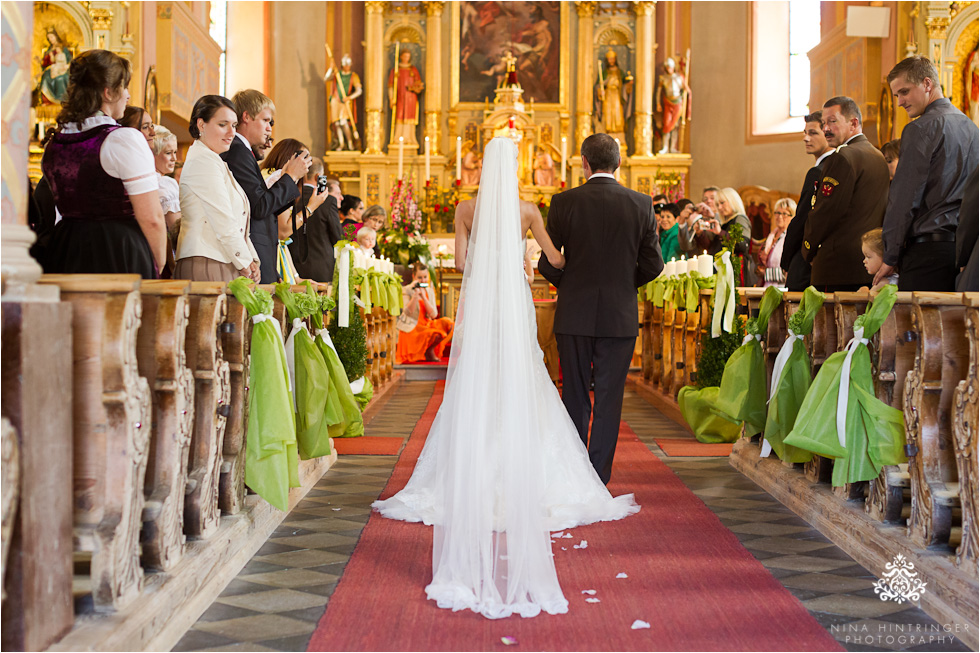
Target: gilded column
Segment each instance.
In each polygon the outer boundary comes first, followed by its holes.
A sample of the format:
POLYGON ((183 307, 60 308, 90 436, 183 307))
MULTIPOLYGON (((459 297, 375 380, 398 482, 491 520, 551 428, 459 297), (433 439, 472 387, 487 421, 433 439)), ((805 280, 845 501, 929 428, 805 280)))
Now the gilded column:
POLYGON ((635 1, 637 51, 635 97, 635 156, 653 156, 653 106, 656 39, 654 28, 655 2, 646 0, 635 1))
POLYGON ((439 0, 425 2, 427 18, 426 33, 426 48, 425 113, 424 134, 430 138, 432 155, 437 155, 443 151, 440 136, 442 90, 441 85, 443 64, 441 48, 442 42, 442 13, 446 2, 439 0))
MULTIPOLYGON (((383 131, 384 71, 384 54, 380 56, 366 56, 365 61, 365 70, 366 154, 381 154, 383 131)), ((383 0, 368 0, 365 4, 365 52, 370 53, 385 53, 383 14, 387 3, 383 0)))
POLYGON ((578 52, 579 58, 576 106, 576 151, 580 151, 582 142, 592 133, 592 112, 594 77, 593 58, 594 50, 592 41, 594 32, 593 18, 598 2, 581 0, 576 2, 576 6, 579 19, 578 40, 578 52))

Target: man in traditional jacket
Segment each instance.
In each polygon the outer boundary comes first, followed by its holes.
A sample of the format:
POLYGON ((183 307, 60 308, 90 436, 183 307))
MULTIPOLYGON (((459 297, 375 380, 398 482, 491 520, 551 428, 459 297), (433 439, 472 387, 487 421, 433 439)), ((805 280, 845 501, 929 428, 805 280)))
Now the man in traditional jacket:
POLYGON ((866 232, 881 227, 888 196, 889 178, 888 167, 881 152, 871 144, 862 132, 862 116, 857 104, 850 97, 838 96, 825 102, 822 113, 823 127, 829 145, 837 150, 827 159, 805 226, 802 252, 805 260, 811 264, 811 284, 823 292, 852 291, 871 284, 872 279, 864 267, 861 239, 866 232))

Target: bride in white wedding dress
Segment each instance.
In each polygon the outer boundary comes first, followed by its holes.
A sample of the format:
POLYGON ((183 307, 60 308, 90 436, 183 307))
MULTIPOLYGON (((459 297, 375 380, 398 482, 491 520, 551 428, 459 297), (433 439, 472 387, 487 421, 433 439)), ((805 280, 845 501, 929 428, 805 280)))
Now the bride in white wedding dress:
MULTIPOLYGON (((434 525, 433 578, 425 593, 442 608, 470 609, 489 618, 565 613, 569 606, 557 581, 549 532, 600 521, 621 519, 640 510, 631 494, 612 497, 595 472, 587 452, 548 375, 537 339, 534 309, 523 267, 527 223, 522 221, 517 179, 517 147, 511 140, 497 136, 487 146, 469 242, 464 251, 464 273, 443 401, 407 486, 389 499, 372 504, 384 517, 434 525)), ((538 216, 529 226, 552 264, 563 263, 538 216)))

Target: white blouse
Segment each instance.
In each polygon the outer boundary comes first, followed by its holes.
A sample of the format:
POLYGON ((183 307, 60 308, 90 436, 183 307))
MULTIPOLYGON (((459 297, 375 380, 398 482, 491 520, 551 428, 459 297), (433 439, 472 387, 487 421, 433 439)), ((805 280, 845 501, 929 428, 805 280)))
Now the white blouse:
MULTIPOLYGON (((124 127, 115 130, 107 136, 100 150, 100 163, 107 174, 115 178, 121 179, 128 195, 138 195, 152 191, 158 190, 159 186, 152 153, 144 136, 139 130, 124 127)), ((102 125, 118 126, 117 122, 110 117, 99 112, 79 123, 66 123, 61 132, 65 134, 80 133, 102 125)))
POLYGON ((158 172, 159 192, 161 204, 164 214, 174 212, 180 212, 179 186, 176 180, 170 177, 163 175, 158 172))

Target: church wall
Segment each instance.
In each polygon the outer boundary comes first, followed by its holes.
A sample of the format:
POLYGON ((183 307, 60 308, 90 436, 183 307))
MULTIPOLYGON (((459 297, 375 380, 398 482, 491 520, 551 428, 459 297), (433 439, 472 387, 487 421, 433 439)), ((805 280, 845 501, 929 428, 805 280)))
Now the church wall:
POLYGON ((323 44, 326 39, 326 3, 287 2, 283 3, 270 3, 269 75, 271 96, 276 104, 276 123, 273 136, 278 139, 290 137, 304 141, 314 154, 325 152, 326 93, 323 78, 326 66, 326 56, 323 44))
POLYGON ((255 1, 242 1, 228 3, 226 66, 226 87, 223 92, 229 97, 239 90, 249 88, 269 93, 266 63, 268 42, 266 19, 266 3, 255 1))
POLYGON ((750 44, 748 38, 749 2, 694 2, 691 8, 692 69, 690 83, 692 90, 692 121, 690 127, 692 161, 690 189, 692 196, 699 198, 701 189, 709 185, 738 187, 746 185, 757 185, 798 194, 807 171, 813 165, 813 159, 805 154, 801 137, 792 141, 746 144, 749 84, 748 65, 750 44))

